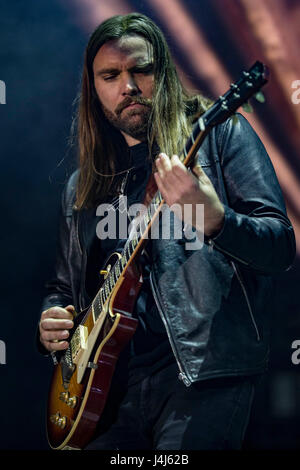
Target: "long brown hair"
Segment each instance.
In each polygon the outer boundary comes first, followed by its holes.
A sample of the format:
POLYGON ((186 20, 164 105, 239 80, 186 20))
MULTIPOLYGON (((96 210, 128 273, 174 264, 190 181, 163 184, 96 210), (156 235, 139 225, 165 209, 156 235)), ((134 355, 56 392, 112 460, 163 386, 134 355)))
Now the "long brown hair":
POLYGON ((154 74, 154 87, 148 131, 149 156, 152 156, 154 144, 162 151, 169 155, 178 154, 181 150, 184 142, 191 130, 191 116, 195 114, 199 115, 207 108, 210 102, 200 95, 189 97, 179 79, 165 39, 161 31, 153 21, 144 15, 137 13, 133 13, 126 15, 116 15, 103 22, 92 34, 86 48, 83 69, 81 91, 78 101, 77 125, 79 154, 79 174, 77 189, 76 205, 77 209, 90 207, 104 200, 109 193, 117 192, 119 179, 115 175, 129 166, 128 155, 128 149, 122 134, 110 124, 104 115, 94 86, 93 61, 100 47, 109 40, 118 39, 123 36, 136 34, 145 38, 153 46, 154 74), (119 162, 122 154, 122 163, 119 162))

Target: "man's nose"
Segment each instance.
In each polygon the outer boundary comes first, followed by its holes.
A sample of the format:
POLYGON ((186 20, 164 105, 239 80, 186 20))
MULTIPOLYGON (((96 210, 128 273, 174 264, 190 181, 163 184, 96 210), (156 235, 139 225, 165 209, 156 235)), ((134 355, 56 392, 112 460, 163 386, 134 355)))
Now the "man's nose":
POLYGON ((140 93, 140 90, 138 86, 134 76, 131 74, 129 73, 125 75, 124 80, 122 87, 123 88, 122 93, 125 97, 125 95, 129 95, 131 96, 140 93))

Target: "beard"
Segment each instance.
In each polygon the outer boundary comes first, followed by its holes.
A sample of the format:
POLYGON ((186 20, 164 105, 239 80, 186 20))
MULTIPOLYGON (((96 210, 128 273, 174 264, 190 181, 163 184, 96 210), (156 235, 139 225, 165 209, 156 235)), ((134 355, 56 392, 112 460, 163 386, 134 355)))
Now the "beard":
POLYGON ((114 112, 110 111, 102 104, 101 105, 103 112, 107 119, 114 127, 128 135, 138 140, 143 141, 147 140, 149 120, 151 112, 152 104, 151 100, 139 97, 126 97, 117 107, 114 112), (137 103, 143 105, 143 106, 131 109, 126 107, 133 103, 137 103))

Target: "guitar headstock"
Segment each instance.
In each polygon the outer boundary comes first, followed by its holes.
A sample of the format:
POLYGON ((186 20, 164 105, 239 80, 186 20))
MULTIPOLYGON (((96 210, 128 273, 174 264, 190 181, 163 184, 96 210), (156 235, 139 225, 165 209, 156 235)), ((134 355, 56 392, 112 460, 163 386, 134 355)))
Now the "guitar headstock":
POLYGON ((258 93, 257 100, 262 102, 262 94, 258 91, 267 83, 269 74, 267 67, 258 61, 247 71, 243 71, 240 79, 236 82, 230 85, 230 89, 223 95, 201 116, 204 127, 209 128, 214 126, 224 121, 233 114, 236 112, 239 107, 248 102, 249 98, 258 93))

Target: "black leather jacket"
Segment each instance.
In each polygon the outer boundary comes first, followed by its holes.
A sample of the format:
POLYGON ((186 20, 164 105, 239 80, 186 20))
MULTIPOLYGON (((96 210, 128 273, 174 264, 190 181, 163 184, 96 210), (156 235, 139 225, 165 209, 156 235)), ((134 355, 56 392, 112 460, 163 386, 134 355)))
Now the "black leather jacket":
MULTIPOLYGON (((293 229, 286 215, 283 197, 272 165, 261 142, 244 117, 240 115, 236 124, 230 119, 213 129, 205 139, 198 154, 199 162, 214 186, 225 207, 225 222, 221 231, 214 239, 207 239, 200 250, 186 250, 186 239, 152 240, 152 264, 151 283, 154 298, 167 332, 179 369, 179 376, 187 386, 194 381, 215 377, 261 373, 267 367, 269 346, 269 323, 272 312, 272 275, 290 268, 295 255, 295 242, 293 229)), ((74 304, 77 311, 86 306, 87 299, 84 287, 86 263, 86 248, 83 235, 85 228, 81 212, 73 209, 77 171, 70 177, 63 194, 60 233, 55 280, 48 284, 48 294, 43 303, 43 309, 56 305, 74 304)))

